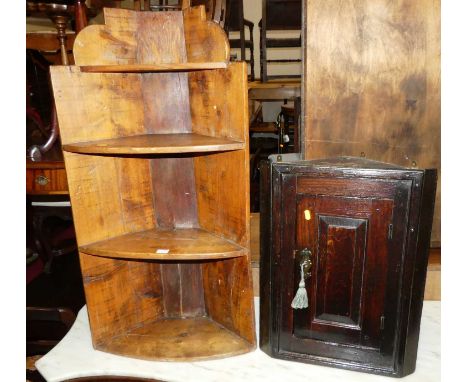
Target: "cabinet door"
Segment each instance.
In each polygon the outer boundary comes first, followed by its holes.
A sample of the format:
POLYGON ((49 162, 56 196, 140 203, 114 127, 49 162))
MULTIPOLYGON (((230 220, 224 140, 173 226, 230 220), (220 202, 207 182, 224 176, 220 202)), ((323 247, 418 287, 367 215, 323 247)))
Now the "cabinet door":
POLYGON ((331 178, 302 175, 283 178, 282 187, 284 194, 282 213, 285 220, 292 224, 284 224, 281 254, 281 325, 279 346, 281 351, 344 358, 350 361, 362 362, 363 358, 378 364, 391 364, 395 338, 396 316, 399 298, 400 275, 411 182, 358 178, 331 178), (310 251, 310 269, 305 279, 309 307, 301 309, 291 309, 291 303, 301 281, 300 262, 303 258, 302 250, 310 251))

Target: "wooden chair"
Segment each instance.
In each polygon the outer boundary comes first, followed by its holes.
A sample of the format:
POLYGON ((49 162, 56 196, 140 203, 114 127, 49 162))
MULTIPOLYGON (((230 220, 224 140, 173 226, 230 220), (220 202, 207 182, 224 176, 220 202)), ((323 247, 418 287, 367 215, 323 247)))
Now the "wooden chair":
POLYGON ((300 75, 282 75, 268 76, 267 63, 301 62, 301 59, 267 59, 267 52, 268 48, 286 48, 301 47, 301 37, 293 38, 273 38, 267 36, 268 31, 301 31, 302 20, 301 15, 301 0, 263 0, 262 9, 262 18, 259 23, 260 33, 260 49, 261 71, 261 80, 265 82, 272 78, 300 77, 300 75))
POLYGON ((244 9, 242 0, 222 0, 225 4, 226 14, 226 20, 224 26, 224 28, 228 36, 230 32, 239 32, 240 34, 239 38, 229 38, 229 41, 231 49, 240 49, 241 56, 241 60, 250 63, 250 80, 255 81, 254 56, 253 29, 254 25, 252 22, 244 18, 244 9), (246 60, 246 49, 249 49, 250 53, 249 60, 246 60), (247 40, 245 30, 247 26, 249 32, 249 36, 247 40))
POLYGON ((220 26, 224 27, 225 23, 226 11, 226 0, 191 0, 190 3, 191 7, 196 6, 204 5, 207 19, 217 22, 220 26))
POLYGON ((72 310, 65 308, 26 307, 26 313, 27 331, 26 335, 27 341, 27 355, 44 354, 51 350, 63 337, 68 331, 74 322, 76 317, 72 310))
MULTIPOLYGON (((51 62, 63 65, 68 65, 73 62, 71 58, 71 50, 76 33, 77 33, 87 25, 86 6, 84 0, 57 0, 56 2, 32 1, 28 1, 26 9, 28 15, 34 15, 45 16, 51 19, 54 23, 57 30, 56 34, 48 32, 40 33, 27 33, 26 38, 26 48, 49 54, 48 57, 53 57, 55 53, 60 52, 60 63, 55 57, 51 62), (72 18, 74 18, 75 28, 75 32, 67 31, 67 26, 72 18)), ((50 150, 54 145, 57 140, 59 133, 54 104, 51 111, 51 119, 50 134, 45 143, 38 145, 34 145, 28 149, 28 155, 31 160, 38 161, 42 160, 42 155, 50 150)), ((28 105, 27 112, 27 117, 33 117, 34 111, 28 105)))
POLYGON ((285 104, 281 106, 281 110, 279 118, 282 125, 279 134, 279 145, 281 146, 281 150, 278 152, 295 153, 300 153, 300 96, 294 99, 294 104, 285 104), (288 138, 286 141, 285 138, 286 135, 288 138))

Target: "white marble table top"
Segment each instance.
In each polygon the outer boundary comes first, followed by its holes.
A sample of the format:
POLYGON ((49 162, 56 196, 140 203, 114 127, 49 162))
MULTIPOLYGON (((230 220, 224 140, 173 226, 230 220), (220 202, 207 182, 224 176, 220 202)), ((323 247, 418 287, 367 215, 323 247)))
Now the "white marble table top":
MULTIPOLYGON (((152 362, 114 355, 94 350, 92 344, 86 306, 80 310, 76 321, 70 331, 58 345, 36 363, 36 367, 48 382, 61 381, 74 378, 106 375, 151 378, 170 382, 175 381, 232 382, 269 381, 288 382, 313 380, 323 382, 351 382, 355 381, 364 382, 370 381, 374 382, 395 380, 387 377, 295 362, 273 359, 259 349, 247 354, 219 360, 181 363, 177 362, 152 362)), ((440 302, 425 301, 423 309, 416 372, 404 378, 404 382, 422 381, 427 382, 441 381, 440 362, 440 302)), ((258 298, 255 298, 255 305, 258 330, 258 298)))

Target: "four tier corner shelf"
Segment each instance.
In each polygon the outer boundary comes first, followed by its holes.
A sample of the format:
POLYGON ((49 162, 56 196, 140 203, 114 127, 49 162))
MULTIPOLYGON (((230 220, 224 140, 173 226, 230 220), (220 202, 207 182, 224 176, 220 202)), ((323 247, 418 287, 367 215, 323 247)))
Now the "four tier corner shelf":
POLYGON ((105 25, 88 26, 77 36, 74 47, 75 66, 50 67, 64 154, 93 344, 96 349, 116 354, 145 359, 182 361, 218 358, 245 353, 256 347, 249 247, 249 175, 247 92, 246 63, 228 63, 229 46, 225 34, 217 24, 206 21, 204 7, 192 7, 179 12, 137 12, 121 9, 104 9, 105 25))

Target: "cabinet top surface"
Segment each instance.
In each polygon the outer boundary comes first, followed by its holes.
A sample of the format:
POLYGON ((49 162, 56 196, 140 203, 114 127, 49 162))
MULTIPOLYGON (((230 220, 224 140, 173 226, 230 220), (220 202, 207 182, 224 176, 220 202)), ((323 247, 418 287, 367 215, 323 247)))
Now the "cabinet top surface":
POLYGON ((272 165, 279 168, 290 168, 291 166, 298 170, 310 168, 334 170, 338 169, 353 170, 374 170, 378 171, 382 170, 420 173, 426 170, 415 168, 410 168, 397 165, 368 159, 359 157, 354 157, 345 156, 341 157, 328 158, 312 160, 305 160, 285 162, 274 162, 272 165))

